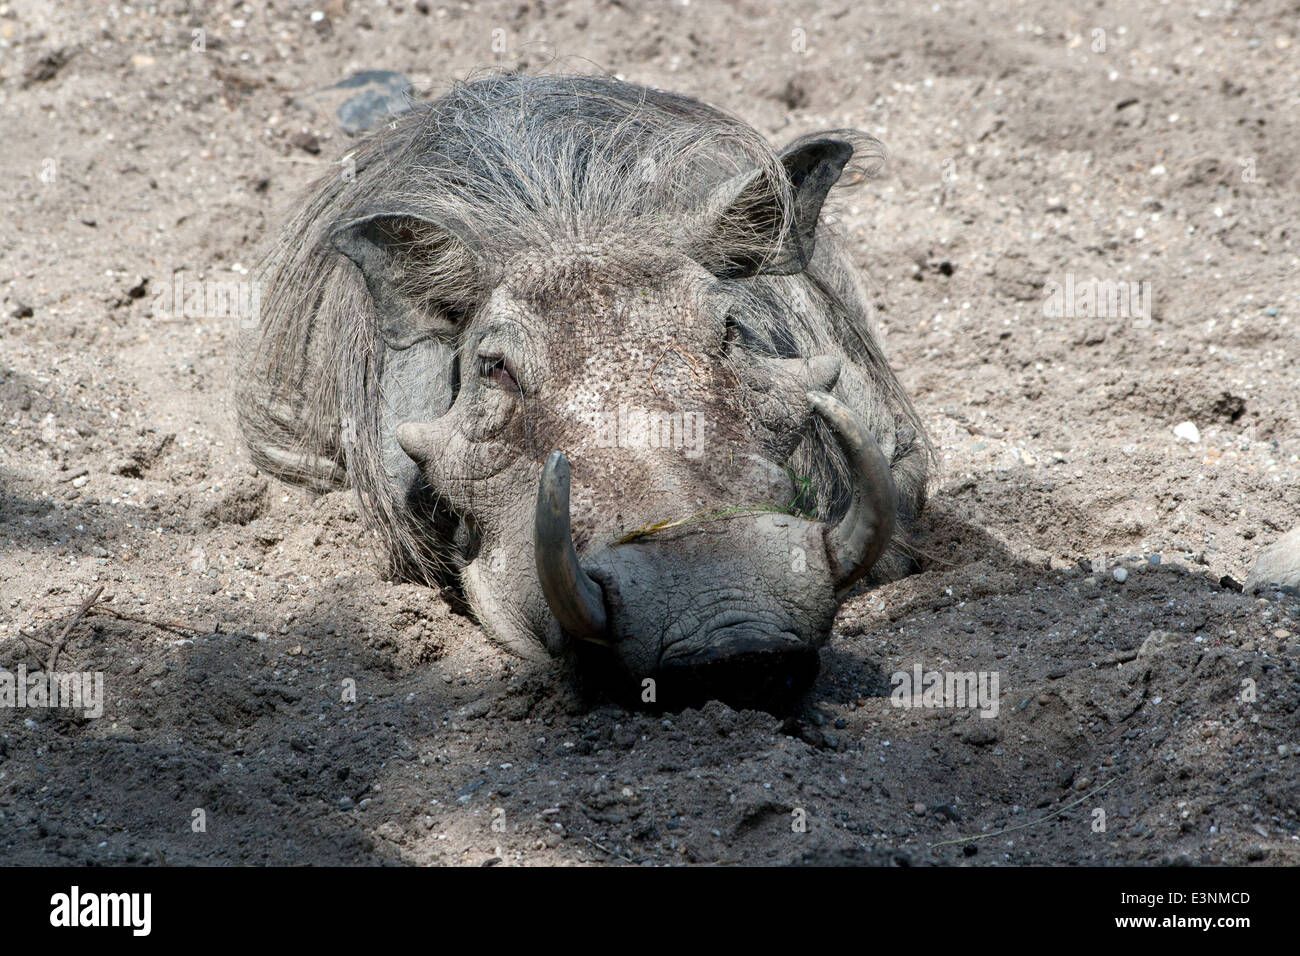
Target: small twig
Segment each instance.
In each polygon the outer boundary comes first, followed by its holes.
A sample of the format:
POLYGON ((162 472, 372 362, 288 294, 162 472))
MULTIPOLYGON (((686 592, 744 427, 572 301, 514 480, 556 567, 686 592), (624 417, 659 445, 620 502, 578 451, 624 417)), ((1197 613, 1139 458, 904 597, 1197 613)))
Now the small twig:
POLYGON ((25 641, 29 639, 37 642, 43 645, 48 649, 51 645, 50 641, 33 633, 21 630, 19 632, 19 636, 25 641))
POLYGON ((943 567, 955 568, 961 565, 957 559, 946 558, 936 553, 919 547, 914 544, 896 539, 900 547, 911 557, 925 560, 933 564, 943 567))
POLYGON ((159 629, 177 632, 200 633, 201 629, 177 621, 158 621, 142 617, 131 615, 103 605, 99 605, 91 608, 90 613, 107 615, 120 620, 148 625, 159 629))
POLYGON ((584 836, 583 839, 588 843, 610 856, 623 860, 628 863, 635 863, 632 859, 628 857, 610 850, 599 843, 593 840, 589 837, 584 836))
POLYGON ((48 647, 48 643, 41 640, 30 635, 25 635, 20 630, 19 636, 22 640, 28 653, 37 661, 39 666, 41 659, 40 655, 34 650, 28 641, 30 637, 40 643, 44 644, 48 647))
POLYGON ((1065 806, 1052 811, 1035 820, 993 832, 930 844, 931 847, 935 847, 973 842, 980 840, 992 838, 1014 831, 1034 826, 1075 807, 1083 803, 1111 785, 1117 778, 1113 778, 1075 801, 1065 806))
POLYGON ((73 627, 77 624, 99 597, 105 587, 100 584, 81 605, 73 617, 64 628, 54 645, 48 660, 47 672, 51 674, 55 672, 58 658, 66 642, 73 627))

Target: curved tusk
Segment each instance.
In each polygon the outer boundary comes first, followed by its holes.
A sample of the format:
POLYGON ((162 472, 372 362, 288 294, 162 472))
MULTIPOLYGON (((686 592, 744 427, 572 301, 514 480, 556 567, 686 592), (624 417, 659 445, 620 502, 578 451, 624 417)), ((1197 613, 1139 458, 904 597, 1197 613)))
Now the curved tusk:
POLYGON ((813 409, 829 426, 845 455, 854 478, 852 503, 840 522, 826 529, 824 537, 837 592, 844 592, 868 573, 887 548, 893 535, 897 511, 897 494, 889 464, 876 441, 848 407, 826 392, 808 392, 807 397, 813 409))
POLYGON ((548 457, 539 484, 535 518, 535 555, 538 577, 549 608, 565 631, 580 639, 606 644, 606 615, 602 589, 581 567, 571 537, 569 498, 570 492, 570 467, 563 452, 555 451, 548 457))

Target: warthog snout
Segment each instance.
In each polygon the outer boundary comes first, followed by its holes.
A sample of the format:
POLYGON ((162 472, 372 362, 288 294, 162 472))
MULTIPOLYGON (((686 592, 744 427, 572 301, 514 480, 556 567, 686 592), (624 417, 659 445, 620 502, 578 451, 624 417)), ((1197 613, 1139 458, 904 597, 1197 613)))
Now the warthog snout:
POLYGON ((887 461, 872 437, 845 406, 826 393, 808 393, 808 402, 832 430, 857 479, 848 513, 832 525, 777 512, 755 511, 716 515, 717 521, 671 525, 637 539, 600 547, 583 563, 572 540, 569 508, 571 470, 565 454, 557 450, 548 457, 539 483, 534 526, 537 575, 546 603, 561 628, 574 639, 604 647, 629 679, 655 681, 652 697, 684 704, 711 695, 738 704, 772 704, 804 692, 818 670, 818 648, 829 635, 837 598, 869 572, 891 541, 898 499, 887 461))

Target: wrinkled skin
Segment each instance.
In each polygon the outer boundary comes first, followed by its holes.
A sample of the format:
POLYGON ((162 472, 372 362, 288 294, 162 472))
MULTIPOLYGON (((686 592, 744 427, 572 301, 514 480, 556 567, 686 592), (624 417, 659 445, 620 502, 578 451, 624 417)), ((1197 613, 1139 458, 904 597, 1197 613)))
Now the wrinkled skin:
POLYGON ((515 261, 471 326, 460 360, 460 393, 448 413, 430 424, 405 424, 396 431, 401 445, 459 512, 473 515, 478 553, 463 575, 468 597, 487 629, 521 655, 564 646, 566 639, 549 609, 534 566, 534 511, 541 463, 552 449, 564 449, 571 464, 573 538, 584 567, 603 590, 610 624, 604 640, 628 677, 669 683, 658 692, 690 696, 685 685, 732 686, 733 695, 757 699, 802 688, 816 670, 816 649, 828 634, 837 604, 821 524, 791 515, 751 511, 663 531, 621 544, 615 540, 627 531, 704 512, 746 506, 786 510, 796 498, 791 475, 763 451, 795 446, 812 417, 803 391, 830 389, 838 373, 837 362, 777 362, 749 356, 728 339, 728 287, 687 257, 636 247, 622 237, 618 246, 515 261), (610 419, 621 408, 680 415, 689 424, 659 446, 610 419), (776 430, 748 410, 733 367, 784 387, 776 430))
POLYGON ((605 78, 510 75, 464 84, 358 145, 354 178, 320 180, 271 259, 264 317, 248 341, 237 408, 253 460, 271 474, 321 490, 353 486, 398 575, 457 589, 491 638, 525 657, 568 656, 641 700, 671 706, 713 698, 774 708, 800 694, 812 680, 839 601, 856 583, 907 574, 912 551, 895 536, 922 508, 929 457, 919 422, 869 325, 869 304, 852 265, 822 220, 822 205, 858 149, 869 158, 878 144, 850 129, 810 134, 774 151, 754 129, 694 100, 605 78))

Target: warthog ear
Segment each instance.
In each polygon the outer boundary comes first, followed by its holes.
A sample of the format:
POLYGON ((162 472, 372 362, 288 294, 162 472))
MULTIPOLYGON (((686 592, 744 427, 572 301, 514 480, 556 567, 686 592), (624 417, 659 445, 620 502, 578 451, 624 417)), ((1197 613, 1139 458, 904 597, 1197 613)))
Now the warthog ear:
POLYGON ((358 267, 376 307, 380 335, 389 347, 402 350, 421 340, 454 332, 480 295, 481 270, 470 248, 448 228, 419 215, 401 212, 378 212, 360 216, 333 228, 328 242, 358 267))
POLYGON ((816 227, 825 198, 854 152, 853 147, 847 140, 823 138, 793 143, 779 157, 790 186, 787 222, 786 195, 763 170, 743 174, 721 185, 707 205, 707 222, 702 237, 694 243, 702 263, 720 278, 743 278, 759 274, 787 275, 803 271, 812 257, 816 227))

